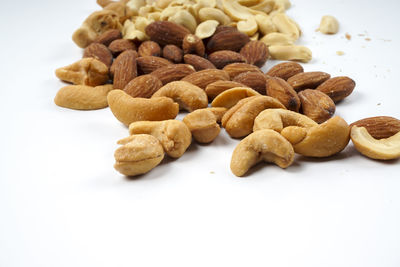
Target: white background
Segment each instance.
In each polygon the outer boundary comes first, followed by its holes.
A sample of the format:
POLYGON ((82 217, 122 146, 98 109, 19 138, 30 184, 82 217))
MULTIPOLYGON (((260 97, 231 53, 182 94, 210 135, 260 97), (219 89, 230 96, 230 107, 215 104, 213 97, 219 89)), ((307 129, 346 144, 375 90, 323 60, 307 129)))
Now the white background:
MULTIPOLYGON (((361 157, 351 144, 338 156, 319 160, 297 157, 295 163, 285 171, 272 164, 259 164, 246 178, 237 178, 229 171, 230 156, 238 141, 230 139, 224 131, 210 146, 193 144, 179 160, 168 160, 146 175, 128 180, 113 169, 116 141, 128 135, 128 130, 114 118, 109 109, 94 111, 75 111, 58 107, 52 102, 56 93, 64 84, 55 77, 54 70, 78 60, 83 52, 71 40, 72 33, 92 11, 99 9, 94 1, 10 1, 2 3, 0 23, 2 62, 0 66, 1 79, 0 100, 0 267, 97 266, 203 266, 400 266, 400 161, 380 162, 361 157)), ((399 98, 400 50, 399 14, 400 2, 395 0, 381 1, 347 1, 293 0, 293 7, 287 12, 302 26, 303 34, 299 43, 308 46, 313 52, 313 61, 304 65, 305 71, 322 70, 334 76, 347 75, 354 79, 357 85, 353 94, 337 106, 337 113, 350 123, 368 116, 385 115, 400 118, 399 98), (322 15, 335 15, 340 22, 340 33, 327 37, 315 31, 322 15), (346 52, 342 57, 335 54, 338 50, 346 52), (352 36, 350 41, 344 37, 346 32, 352 36)), ((267 69, 277 62, 269 61, 263 69, 267 69)))

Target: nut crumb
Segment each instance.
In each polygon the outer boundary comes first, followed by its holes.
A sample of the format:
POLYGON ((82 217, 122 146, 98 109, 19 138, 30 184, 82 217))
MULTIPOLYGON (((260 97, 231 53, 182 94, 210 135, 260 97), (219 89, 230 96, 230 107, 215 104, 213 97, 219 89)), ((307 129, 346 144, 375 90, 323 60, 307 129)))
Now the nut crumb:
POLYGON ((371 38, 365 38, 366 41, 371 41, 371 38))
POLYGON ((377 106, 380 106, 381 104, 382 103, 377 103, 377 106))
POLYGON ((348 33, 345 34, 346 39, 351 40, 352 36, 348 33))
POLYGON ((343 51, 336 51, 336 54, 339 56, 341 56, 345 54, 343 51))
POLYGON ((215 172, 214 171, 210 171, 210 174, 215 174, 215 172))

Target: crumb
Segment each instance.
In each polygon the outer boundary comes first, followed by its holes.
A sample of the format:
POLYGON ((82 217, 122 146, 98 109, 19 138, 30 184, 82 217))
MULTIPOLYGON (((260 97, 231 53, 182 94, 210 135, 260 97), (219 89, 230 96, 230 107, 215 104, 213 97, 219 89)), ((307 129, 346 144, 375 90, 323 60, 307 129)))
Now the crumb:
POLYGON ((214 171, 210 171, 210 174, 215 174, 215 172, 214 171))
POLYGON ((365 38, 366 41, 371 41, 371 38, 365 38))
POLYGON ((336 54, 339 56, 341 56, 345 54, 343 51, 336 51, 336 54))
POLYGON ((366 46, 364 45, 360 46, 363 48, 366 48, 366 46))
POLYGON ((325 65, 327 63, 324 61, 321 63, 325 65))
POLYGON ((358 34, 358 36, 365 36, 365 34, 358 34))
POLYGON ((345 34, 346 39, 351 40, 352 36, 348 33, 345 34))
POLYGON ((339 69, 339 72, 342 72, 342 69, 339 69))
POLYGON ((380 106, 381 104, 382 103, 377 103, 377 106, 380 106))

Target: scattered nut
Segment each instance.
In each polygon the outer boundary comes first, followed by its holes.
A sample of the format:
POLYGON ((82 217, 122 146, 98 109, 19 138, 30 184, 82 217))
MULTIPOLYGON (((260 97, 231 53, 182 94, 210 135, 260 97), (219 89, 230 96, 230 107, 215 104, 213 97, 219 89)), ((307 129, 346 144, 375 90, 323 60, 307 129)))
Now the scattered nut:
POLYGON ((278 77, 287 80, 291 77, 299 73, 305 72, 302 66, 298 63, 294 62, 284 62, 276 65, 271 68, 266 74, 267 75, 273 77, 278 77))
POLYGON ((135 78, 130 81, 124 88, 123 90, 128 94, 133 97, 135 97, 150 98, 156 91, 162 87, 162 83, 159 79, 152 75, 148 74, 147 75, 143 75, 135 78))
POLYGON ((322 123, 332 117, 335 112, 336 107, 334 103, 330 97, 324 93, 318 90, 306 89, 298 93, 298 97, 300 98, 303 114, 312 119, 318 123, 322 123))
POLYGON ((207 109, 199 109, 192 112, 187 115, 183 118, 183 122, 187 125, 191 132, 195 140, 200 143, 209 143, 213 141, 218 135, 220 131, 220 127, 217 122, 217 119, 213 112, 206 108, 207 109))
POLYGON ((354 89, 356 84, 355 83, 351 78, 345 76, 341 76, 339 77, 335 77, 327 80, 318 86, 316 89, 328 95, 335 103, 341 101, 352 93, 354 89))
POLYGON ((312 58, 312 54, 311 50, 304 46, 292 45, 272 45, 270 46, 269 47, 269 52, 271 56, 273 59, 284 60, 294 60, 302 62, 307 62, 311 60, 312 58))
POLYGON ((318 87, 321 84, 330 78, 330 76, 328 73, 317 71, 313 72, 302 72, 295 75, 289 78, 287 81, 293 88, 294 90, 298 92, 305 89, 314 89, 318 87))
POLYGON ((236 87, 229 89, 225 90, 216 96, 214 100, 212 101, 211 106, 214 107, 224 107, 228 109, 229 109, 234 106, 241 100, 248 97, 261 95, 258 92, 250 88, 244 87, 236 87))
POLYGON ((326 15, 328 16, 323 16, 321 20, 320 25, 318 29, 321 33, 328 34, 335 34, 338 32, 339 28, 339 24, 336 18, 332 16, 330 16, 326 15))

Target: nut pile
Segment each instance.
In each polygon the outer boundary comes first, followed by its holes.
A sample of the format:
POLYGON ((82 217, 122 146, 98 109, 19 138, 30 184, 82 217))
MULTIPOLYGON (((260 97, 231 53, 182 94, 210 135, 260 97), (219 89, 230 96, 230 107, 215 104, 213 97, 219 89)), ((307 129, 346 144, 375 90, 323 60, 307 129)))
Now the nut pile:
MULTIPOLYGON (((350 126, 340 116, 333 117, 337 103, 351 94, 355 87, 355 82, 347 76, 334 77, 322 71, 305 72, 298 62, 285 62, 275 65, 264 74, 261 69, 275 48, 256 38, 251 39, 242 29, 260 14, 256 13, 244 20, 237 20, 235 25, 218 25, 232 23, 238 3, 234 1, 160 1, 152 3, 131 0, 127 2, 99 2, 106 7, 101 11, 94 12, 73 35, 74 42, 85 48, 82 59, 70 65, 56 70, 56 76, 62 80, 73 84, 60 89, 54 100, 57 105, 68 108, 85 110, 109 107, 116 118, 128 127, 130 136, 118 141, 121 146, 115 152, 115 169, 127 176, 143 174, 157 166, 164 159, 164 153, 173 158, 180 158, 194 140, 200 143, 210 143, 219 135, 222 126, 232 138, 243 138, 232 153, 231 170, 235 175, 242 176, 254 165, 261 161, 272 162, 282 168, 289 167, 293 162, 295 153, 310 157, 329 157, 343 150, 351 138, 356 147, 362 154, 375 159, 391 159, 400 157, 400 120, 388 117, 371 118, 359 121, 350 126), (190 25, 185 18, 196 5, 200 6, 196 12, 205 22, 190 25), (213 22, 208 16, 222 11, 229 23, 213 22), (181 121, 175 119, 181 109, 189 113, 181 121), (157 16, 169 11, 168 20, 156 20, 157 16), (139 16, 128 13, 136 2, 139 16), (135 26, 132 31, 128 31, 126 25, 135 21, 135 26), (154 21, 139 23, 141 18, 154 21), (223 9, 216 8, 218 3, 222 3, 223 9), (136 36, 132 42, 127 36, 136 36), (163 11, 155 11, 157 6, 163 11)), ((304 60, 290 55, 304 52, 293 48, 288 52, 280 51, 282 58, 304 60)), ((274 17, 285 16, 283 10, 273 10, 274 17)), ((280 3, 284 6, 284 1, 256 1, 260 3, 280 3)), ((248 4, 254 1, 239 1, 248 4)))

